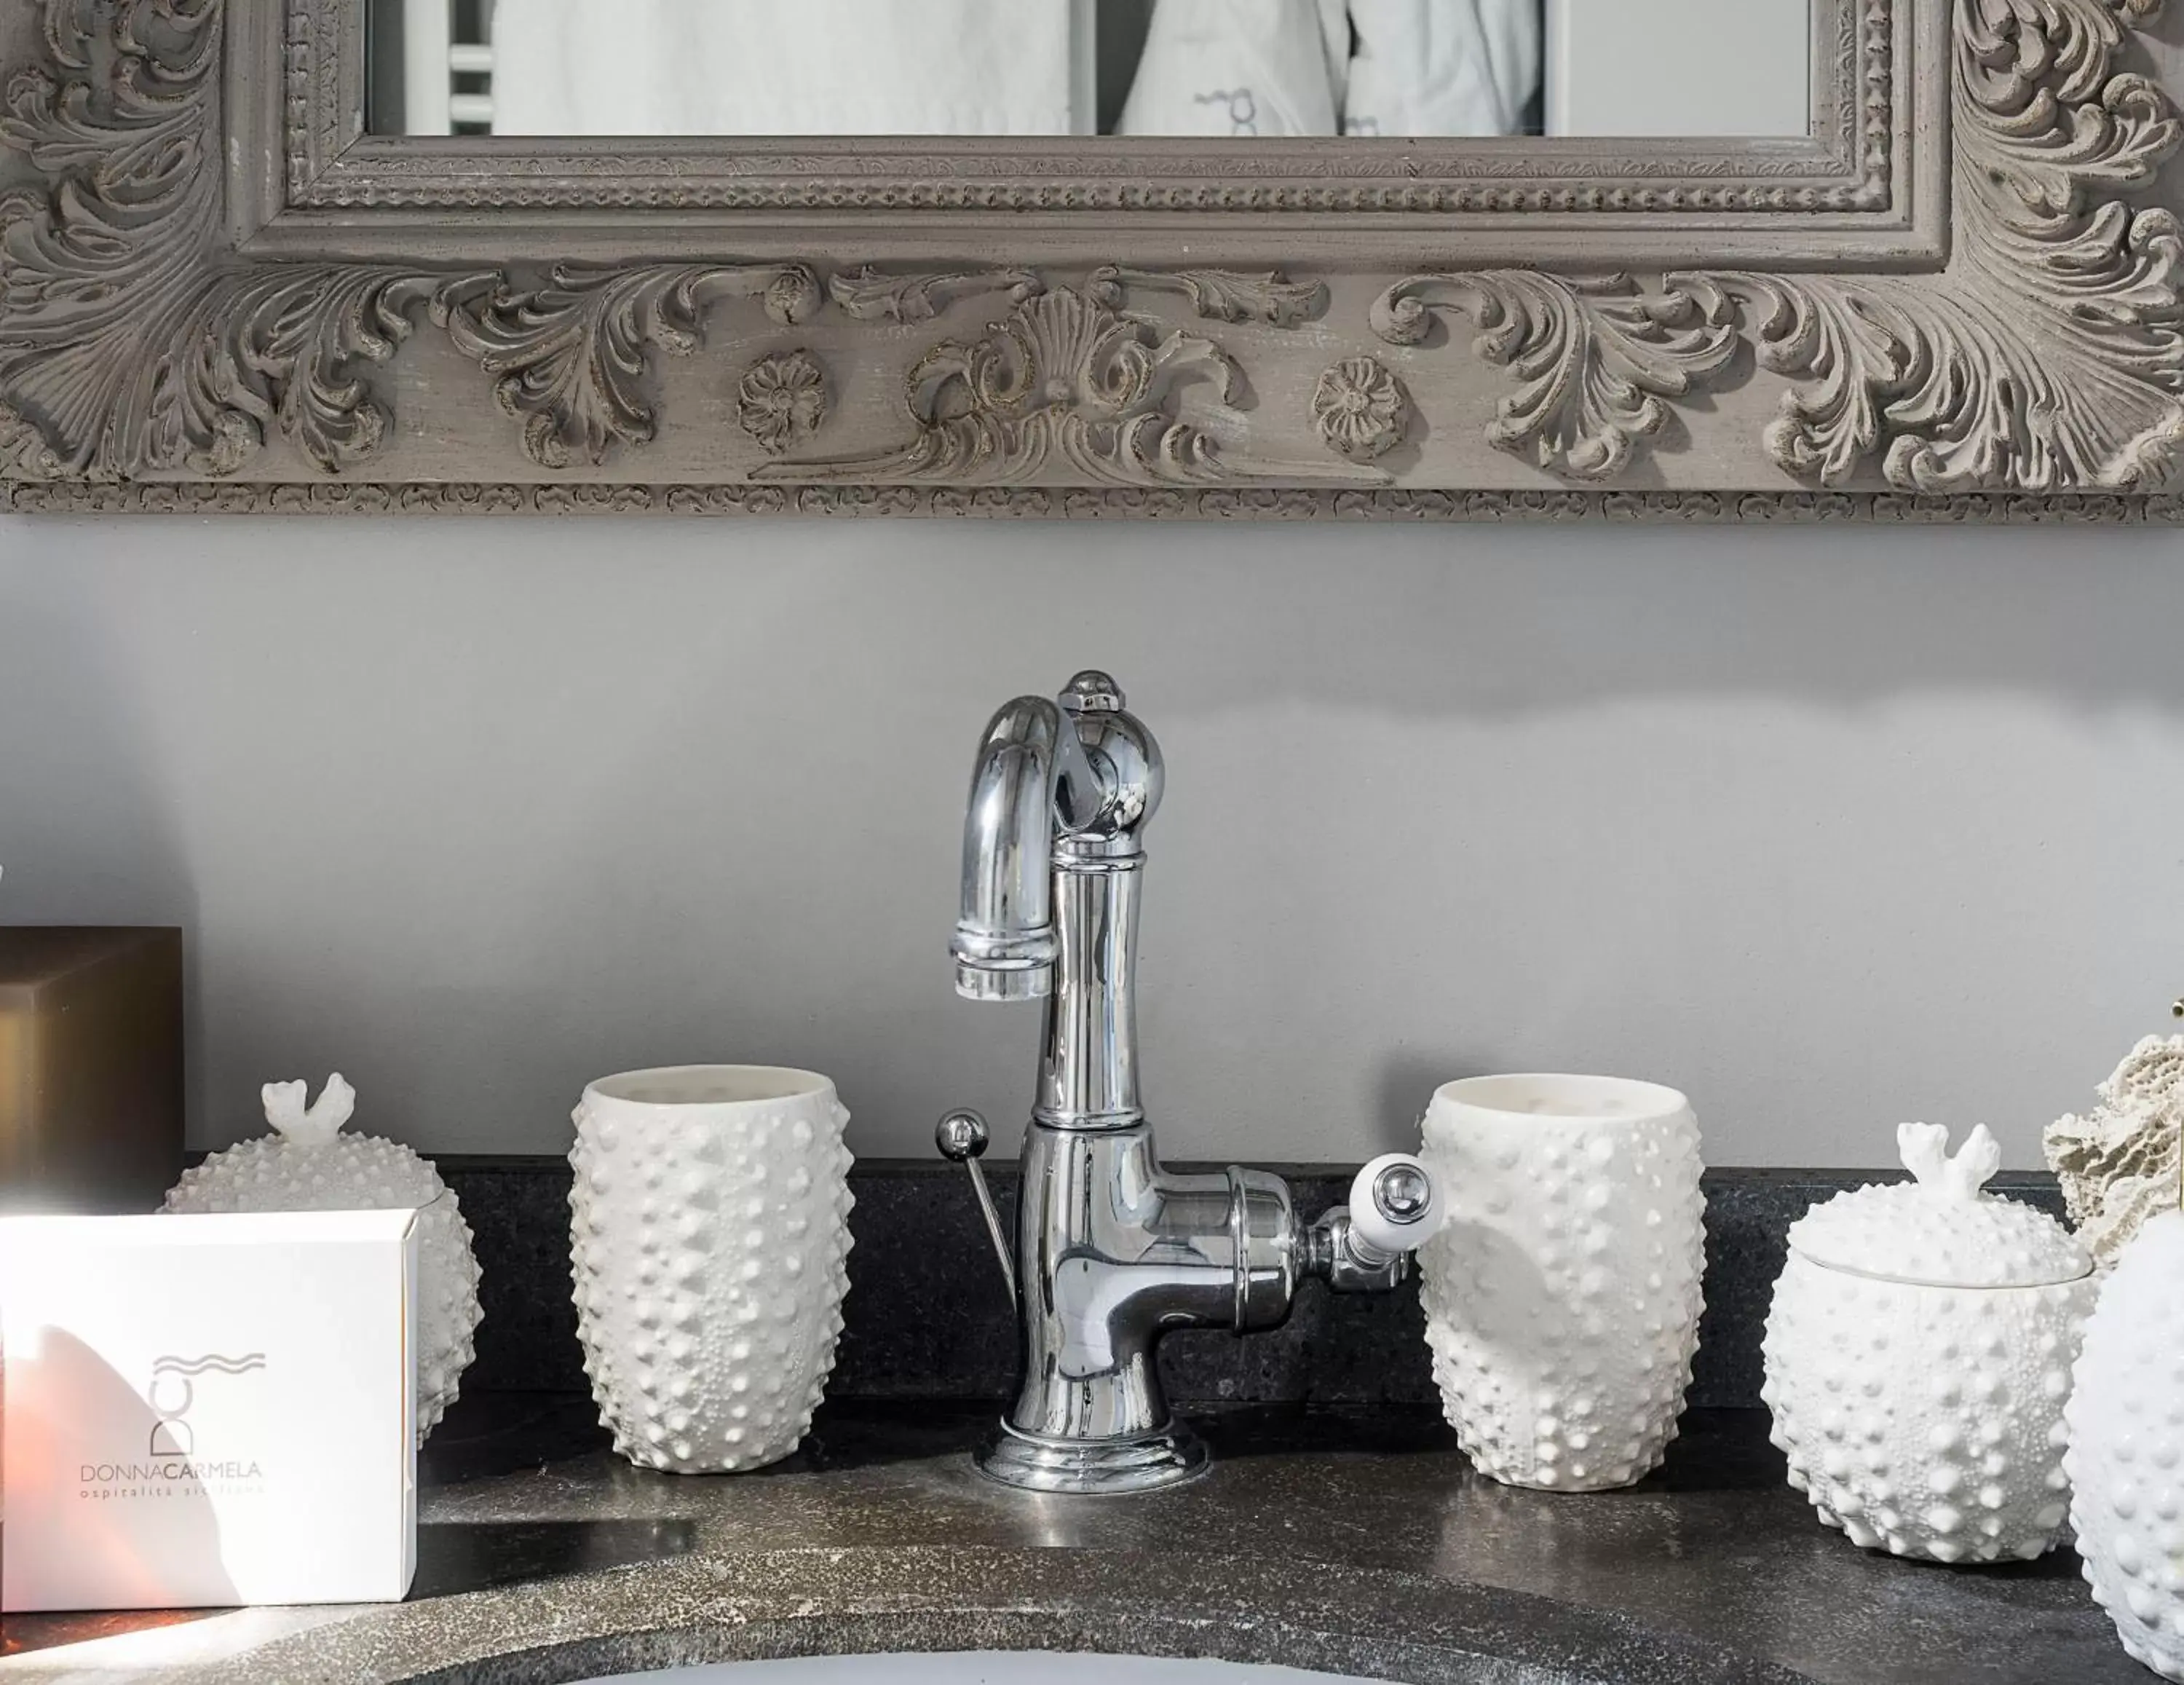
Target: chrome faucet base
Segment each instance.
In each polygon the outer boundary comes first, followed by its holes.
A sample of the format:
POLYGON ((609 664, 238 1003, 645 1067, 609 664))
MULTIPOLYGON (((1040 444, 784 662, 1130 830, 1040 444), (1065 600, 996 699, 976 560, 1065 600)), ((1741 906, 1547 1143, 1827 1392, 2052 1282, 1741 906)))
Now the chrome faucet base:
POLYGON ((1153 1433, 1122 1438, 1089 1439, 1028 1434, 1005 1420, 975 1454, 976 1467, 987 1478, 1016 1488, 1058 1494, 1096 1496, 1135 1494, 1181 1484, 1203 1475, 1211 1464, 1205 1443, 1180 1420, 1153 1433))

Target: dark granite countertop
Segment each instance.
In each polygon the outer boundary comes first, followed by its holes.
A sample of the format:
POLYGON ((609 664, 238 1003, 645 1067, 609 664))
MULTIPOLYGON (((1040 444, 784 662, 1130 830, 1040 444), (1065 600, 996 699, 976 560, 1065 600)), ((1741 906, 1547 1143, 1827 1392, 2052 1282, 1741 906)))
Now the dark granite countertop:
POLYGON ((552 1395, 466 1398, 428 1448, 416 1589, 401 1606, 173 1616, 13 1617, 0 1625, 0 1682, 556 1682, 700 1660, 906 1649, 1054 1649, 1229 1657, 1415 1682, 1691 1685, 1811 1680, 1858 1685, 2143 1685, 2064 1550, 2037 1564, 1981 1569, 1914 1565, 1864 1554, 1818 1524, 1784 1476, 1758 1411, 1693 1411, 1663 1472, 1626 1493, 1569 1497, 1509 1491, 1473 1474, 1430 1411, 1263 1407, 1198 1416, 1218 1459, 1204 1481, 1149 1498, 1034 1498, 982 1481, 967 1459, 990 1408, 898 1403, 831 1404, 797 1457, 756 1476, 694 1480, 637 1471, 604 1450, 588 1400, 552 1395))

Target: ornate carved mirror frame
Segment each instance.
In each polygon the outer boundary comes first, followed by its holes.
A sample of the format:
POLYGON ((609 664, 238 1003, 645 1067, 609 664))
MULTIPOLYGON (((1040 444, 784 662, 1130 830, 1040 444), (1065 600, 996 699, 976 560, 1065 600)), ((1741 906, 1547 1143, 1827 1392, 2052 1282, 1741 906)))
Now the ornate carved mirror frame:
POLYGON ((2184 133, 2164 84, 2184 58, 2157 30, 2159 0, 1815 0, 1814 127, 1808 139, 1747 142, 548 142, 377 137, 365 133, 365 0, 8 0, 0 25, 8 79, 0 220, 0 490, 14 510, 533 511, 1376 518, 1618 517, 2169 520, 2184 412, 2183 237, 2159 175, 2184 133))

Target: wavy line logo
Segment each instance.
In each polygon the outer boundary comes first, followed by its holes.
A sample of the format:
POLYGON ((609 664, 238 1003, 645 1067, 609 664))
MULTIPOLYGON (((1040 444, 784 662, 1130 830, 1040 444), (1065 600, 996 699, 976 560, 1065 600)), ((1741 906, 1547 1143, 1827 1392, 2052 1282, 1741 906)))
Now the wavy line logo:
POLYGON ((246 1373, 263 1369, 266 1360, 262 1353, 251 1353, 238 1359, 214 1354, 188 1360, 171 1356, 160 1358, 154 1364, 154 1376, 171 1375, 192 1377, 213 1370, 231 1375, 246 1373))
POLYGON ((264 1370, 266 1360, 263 1353, 249 1353, 236 1358, 214 1353, 195 1357, 165 1355, 155 1359, 148 1401, 159 1417, 149 1437, 148 1453, 154 1457, 189 1457, 194 1454, 194 1435, 187 1418, 196 1400, 196 1386, 208 1375, 238 1377, 264 1370))

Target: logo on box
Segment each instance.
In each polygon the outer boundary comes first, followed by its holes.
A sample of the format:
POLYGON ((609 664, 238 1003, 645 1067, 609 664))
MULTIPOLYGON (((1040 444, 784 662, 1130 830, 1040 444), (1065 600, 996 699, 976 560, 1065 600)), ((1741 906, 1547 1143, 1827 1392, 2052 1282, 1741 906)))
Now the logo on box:
POLYGON ((194 1454, 194 1434, 186 1419, 194 1403, 197 1379, 210 1373, 237 1377, 264 1370, 265 1361, 263 1353, 253 1353, 238 1359, 213 1353, 191 1359, 170 1354, 156 1359, 147 1400, 159 1417, 150 1436, 149 1453, 155 1457, 178 1456, 186 1458, 194 1454))
POLYGON ((238 1358, 214 1353, 197 1357, 164 1355, 155 1359, 145 1398, 155 1417, 141 1459, 132 1449, 123 1460, 82 1464, 79 1477, 86 1496, 168 1497, 214 1492, 228 1494, 261 1488, 241 1484, 263 1479, 259 1461, 224 1444, 210 1446, 201 1455, 189 1414, 198 1401, 198 1386, 209 1377, 220 1377, 223 1386, 262 1373, 267 1365, 263 1353, 249 1353, 238 1358))

